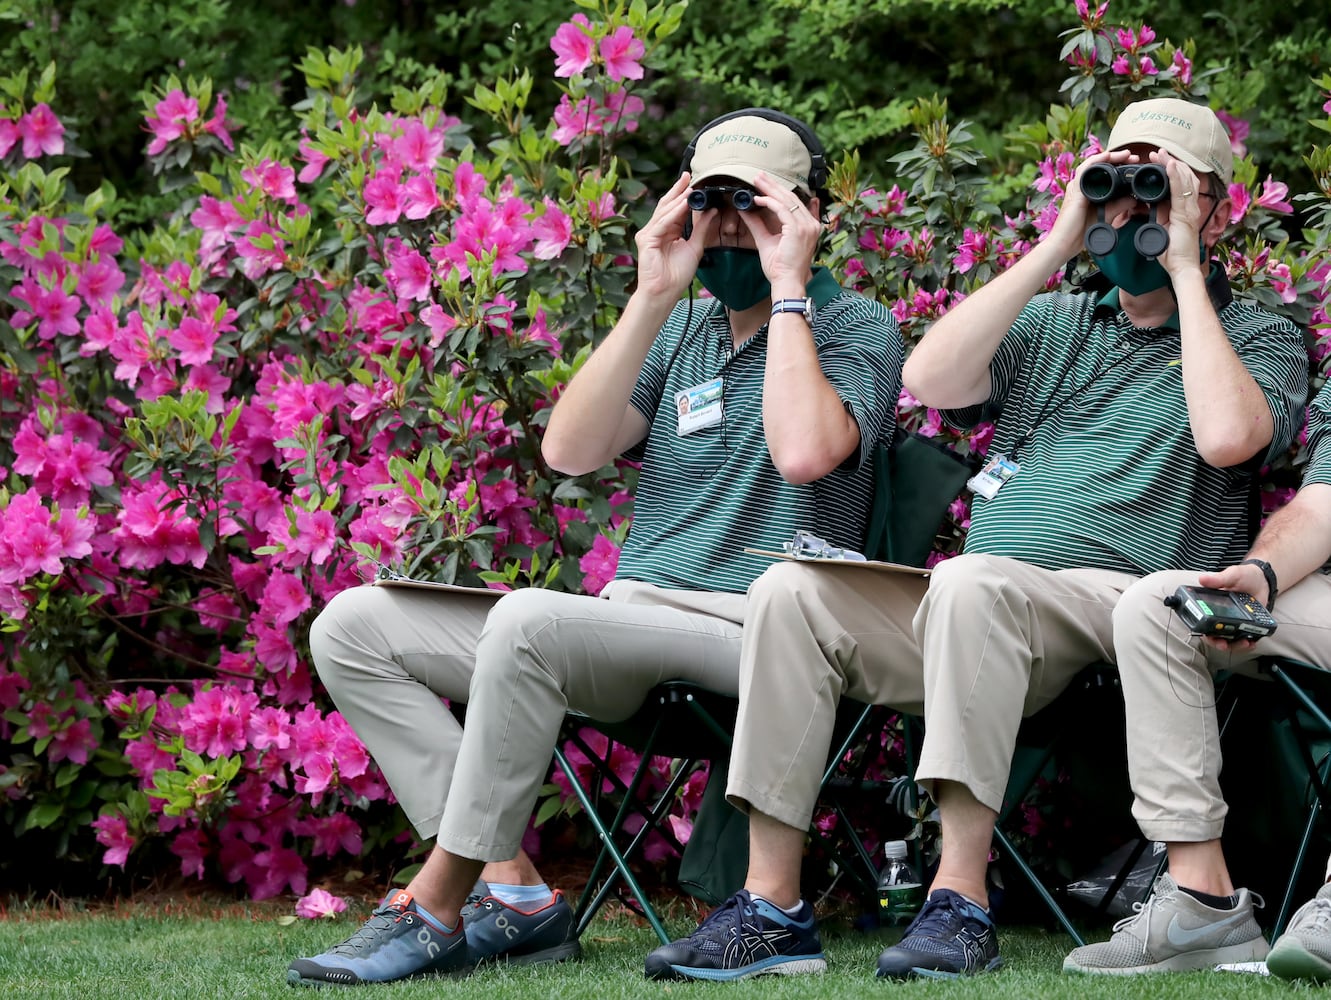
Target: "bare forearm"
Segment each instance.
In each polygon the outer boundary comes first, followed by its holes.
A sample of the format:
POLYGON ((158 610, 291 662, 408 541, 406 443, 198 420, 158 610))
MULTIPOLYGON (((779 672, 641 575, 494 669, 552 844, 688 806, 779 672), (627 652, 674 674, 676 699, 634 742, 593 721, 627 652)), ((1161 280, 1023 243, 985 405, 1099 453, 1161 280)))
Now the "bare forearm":
POLYGON ((859 446, 859 427, 845 408, 840 396, 822 373, 813 337, 806 321, 798 314, 778 314, 770 321, 763 395, 763 427, 773 464, 786 480, 793 483, 813 482, 834 469, 859 446))
POLYGON ((1211 465, 1222 468, 1240 464, 1268 448, 1275 429, 1268 400, 1231 345, 1212 304, 1200 268, 1174 277, 1174 288, 1178 303, 1182 351, 1182 378, 1192 432, 1200 456, 1211 465))
POLYGON ((628 402, 649 350, 674 303, 636 293, 629 301, 616 326, 568 384, 551 413, 542 444, 543 455, 552 468, 576 476, 600 468, 638 440, 646 425, 628 402))
POLYGON ((1051 240, 1037 246, 1012 267, 969 296, 934 323, 909 356, 903 371, 903 383, 911 394, 928 406, 947 409, 972 405, 987 400, 990 389, 989 366, 1004 336, 1030 299, 1044 289, 1047 279, 1067 260, 1058 242, 1051 240))
POLYGON ((1290 588, 1309 574, 1320 568, 1331 556, 1331 485, 1311 484, 1302 488, 1290 503, 1270 517, 1252 548, 1250 556, 1268 561, 1275 572, 1282 591, 1290 588))

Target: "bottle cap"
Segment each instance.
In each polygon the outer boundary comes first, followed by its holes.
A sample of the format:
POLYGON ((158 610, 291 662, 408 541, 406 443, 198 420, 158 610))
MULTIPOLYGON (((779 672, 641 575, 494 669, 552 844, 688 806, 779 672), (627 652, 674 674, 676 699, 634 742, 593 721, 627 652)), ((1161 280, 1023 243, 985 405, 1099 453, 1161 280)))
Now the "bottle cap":
POLYGON ((889 859, 904 859, 907 855, 907 843, 903 840, 885 841, 884 848, 885 857, 889 859))

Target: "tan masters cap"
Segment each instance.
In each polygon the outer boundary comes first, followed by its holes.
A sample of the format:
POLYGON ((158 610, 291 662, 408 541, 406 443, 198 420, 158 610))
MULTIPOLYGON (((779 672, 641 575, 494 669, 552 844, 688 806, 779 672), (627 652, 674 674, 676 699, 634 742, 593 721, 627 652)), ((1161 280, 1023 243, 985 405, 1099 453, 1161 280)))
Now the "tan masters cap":
POLYGON ((1109 138, 1108 149, 1115 150, 1136 143, 1150 144, 1169 152, 1196 171, 1215 173, 1226 186, 1231 182, 1233 170, 1233 154, 1229 136, 1219 119, 1208 107, 1174 98, 1160 98, 1135 102, 1124 109, 1115 123, 1109 138))
POLYGON ((758 172, 763 171, 780 183, 807 196, 813 195, 810 185, 811 154, 798 134, 786 125, 760 116, 740 114, 708 127, 698 135, 689 167, 692 185, 696 186, 713 176, 728 176, 752 184, 758 172))

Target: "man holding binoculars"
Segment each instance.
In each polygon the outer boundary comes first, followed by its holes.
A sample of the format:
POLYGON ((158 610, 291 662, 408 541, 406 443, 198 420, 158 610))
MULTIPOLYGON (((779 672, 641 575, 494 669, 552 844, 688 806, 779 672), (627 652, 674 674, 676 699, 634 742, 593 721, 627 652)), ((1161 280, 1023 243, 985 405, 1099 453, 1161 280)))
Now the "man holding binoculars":
MULTIPOLYGON (((310 638, 315 664, 339 709, 367 745, 419 835, 436 841, 421 869, 345 942, 289 965, 289 982, 351 984, 463 971, 481 962, 541 963, 579 954, 570 906, 547 886, 520 845, 568 710, 610 723, 631 717, 657 683, 678 678, 729 695, 737 694, 746 587, 771 561, 744 551, 746 545, 777 549, 802 528, 850 548, 861 546, 872 498, 874 445, 895 416, 903 349, 896 323, 883 305, 842 289, 828 270, 814 266, 827 175, 821 147, 805 125, 770 109, 751 108, 711 121, 689 145, 682 171, 637 235, 637 285, 616 324, 565 388, 550 414, 541 449, 550 467, 571 475, 594 473, 623 454, 640 461, 633 523, 613 580, 598 597, 539 588, 461 594, 367 586, 340 592, 316 619, 310 638), (467 704, 465 728, 441 705, 441 696, 467 704), (483 871, 487 889, 468 906, 468 897, 483 871), (713 295, 694 302, 695 276, 713 295)), ((807 947, 798 962, 821 963, 820 947, 800 919, 783 923, 778 933, 807 947)))
MULTIPOLYGON (((1304 341, 1293 323, 1232 298, 1224 267, 1208 258, 1227 223, 1232 154, 1223 126, 1208 108, 1166 98, 1129 104, 1116 121, 1106 151, 1094 153, 1078 168, 1052 230, 1018 262, 942 316, 915 347, 902 374, 907 390, 959 427, 997 418, 988 466, 970 481, 976 495, 964 554, 936 565, 930 578, 782 563, 750 586, 729 799, 750 812, 750 890, 785 908, 799 898, 799 859, 840 695, 909 710, 924 702, 925 735, 916 776, 939 802, 943 854, 927 902, 900 942, 879 956, 877 975, 890 978, 949 977, 993 970, 1002 964, 987 898, 986 873, 994 823, 1005 793, 1019 722, 1054 700, 1086 664, 1115 658, 1115 606, 1124 591, 1146 573, 1167 569, 1214 569, 1241 560, 1249 542, 1247 516, 1252 473, 1264 457, 1283 452, 1298 428, 1307 386, 1304 341), (1049 292, 1050 283, 1100 222, 1110 227, 1093 255, 1112 289, 1049 292), (1152 240, 1148 224, 1165 229, 1168 241, 1152 240), (1137 237, 1142 231, 1153 259, 1140 254, 1137 237)), ((1245 895, 1227 924, 1249 946, 1260 937, 1245 895)), ((1094 957, 1100 967, 1146 964, 1117 945, 1094 957)))

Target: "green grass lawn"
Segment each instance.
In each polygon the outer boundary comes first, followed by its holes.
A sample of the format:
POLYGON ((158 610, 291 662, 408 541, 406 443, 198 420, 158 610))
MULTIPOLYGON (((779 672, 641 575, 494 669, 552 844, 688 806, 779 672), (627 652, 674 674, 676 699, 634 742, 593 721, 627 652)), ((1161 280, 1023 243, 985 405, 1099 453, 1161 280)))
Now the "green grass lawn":
MULTIPOLYGON (((294 997, 313 995, 285 984, 285 968, 290 959, 314 954, 350 933, 370 907, 359 906, 334 921, 279 923, 278 917, 290 909, 271 906, 211 905, 195 902, 160 905, 126 904, 96 912, 63 913, 42 908, 0 910, 0 998, 82 999, 294 997)), ((643 956, 657 943, 650 931, 622 913, 597 922, 584 938, 583 961, 531 969, 487 968, 464 980, 435 980, 357 988, 372 997, 587 998, 602 1000, 643 997, 697 998, 860 998, 880 995, 1024 1000, 1031 997, 1122 998, 1201 1000, 1217 997, 1280 997, 1308 993, 1307 988, 1254 976, 1208 973, 1095 979, 1062 977, 1058 968, 1071 942, 1063 935, 1032 928, 1005 928, 1001 938, 1006 969, 968 981, 891 984, 872 978, 876 956, 899 932, 889 930, 861 933, 831 921, 823 928, 830 969, 820 977, 769 977, 732 984, 648 982, 642 975, 643 956)), ((692 927, 688 914, 679 907, 669 921, 670 929, 685 932, 692 927)))

